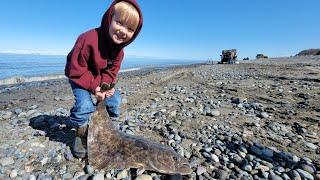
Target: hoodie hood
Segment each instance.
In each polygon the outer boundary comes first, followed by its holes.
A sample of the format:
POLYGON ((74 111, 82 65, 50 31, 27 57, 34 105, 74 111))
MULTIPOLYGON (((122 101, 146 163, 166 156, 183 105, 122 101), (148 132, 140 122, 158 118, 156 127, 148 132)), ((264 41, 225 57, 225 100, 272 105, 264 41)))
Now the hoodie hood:
POLYGON ((104 35, 105 34, 107 37, 105 38, 108 38, 108 42, 110 42, 113 44, 109 44, 115 47, 115 49, 121 50, 123 48, 133 42, 139 33, 142 27, 143 19, 141 11, 139 6, 136 1, 137 0, 114 0, 113 2, 105 13, 102 19, 100 29, 104 35), (110 25, 112 20, 112 16, 114 8, 113 8, 115 4, 120 2, 123 1, 124 1, 132 4, 137 10, 139 14, 139 23, 135 32, 132 38, 128 42, 121 44, 115 44, 111 38, 109 34, 109 25, 110 25))

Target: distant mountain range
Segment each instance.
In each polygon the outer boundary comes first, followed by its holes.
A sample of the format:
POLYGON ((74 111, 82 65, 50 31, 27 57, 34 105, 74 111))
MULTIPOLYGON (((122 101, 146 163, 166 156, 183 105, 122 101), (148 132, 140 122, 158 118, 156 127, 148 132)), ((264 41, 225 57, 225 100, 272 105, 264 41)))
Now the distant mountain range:
POLYGON ((13 51, 15 50, 9 51, 1 51, 0 49, 0 54, 11 54, 26 55, 57 55, 66 56, 67 54, 60 53, 56 53, 43 51, 35 51, 23 50, 19 50, 13 51))

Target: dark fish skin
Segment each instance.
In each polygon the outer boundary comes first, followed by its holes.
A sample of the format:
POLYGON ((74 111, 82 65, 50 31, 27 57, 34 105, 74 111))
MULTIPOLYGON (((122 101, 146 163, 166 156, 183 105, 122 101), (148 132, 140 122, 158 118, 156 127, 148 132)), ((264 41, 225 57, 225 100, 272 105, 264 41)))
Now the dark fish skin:
POLYGON ((138 136, 128 135, 117 130, 110 119, 105 109, 104 103, 98 103, 97 110, 93 113, 89 125, 87 146, 88 144, 88 162, 93 168, 101 170, 102 169, 108 170, 113 169, 118 169, 135 168, 154 171, 166 174, 178 174, 185 175, 190 174, 193 172, 189 165, 188 160, 183 157, 167 146, 157 143, 151 141, 138 136))

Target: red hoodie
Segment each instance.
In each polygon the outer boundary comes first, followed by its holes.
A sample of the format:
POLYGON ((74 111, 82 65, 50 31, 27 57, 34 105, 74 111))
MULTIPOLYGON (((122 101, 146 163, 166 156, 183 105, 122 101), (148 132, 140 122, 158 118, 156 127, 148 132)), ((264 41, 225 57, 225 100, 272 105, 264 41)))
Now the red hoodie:
POLYGON ((88 90, 93 91, 99 86, 103 83, 115 83, 117 75, 120 69, 121 64, 124 56, 124 47, 131 43, 137 36, 141 29, 143 20, 141 11, 136 1, 134 0, 115 0, 110 6, 108 10, 105 13, 102 19, 101 26, 98 28, 90 30, 80 35, 77 40, 73 48, 70 52, 67 57, 67 61, 65 69, 65 75, 72 81, 83 88, 88 90), (140 20, 134 35, 129 42, 121 44, 115 44, 109 35, 109 26, 111 22, 112 18, 113 10, 113 5, 121 1, 125 1, 130 3, 135 6, 138 11, 140 18, 140 20))

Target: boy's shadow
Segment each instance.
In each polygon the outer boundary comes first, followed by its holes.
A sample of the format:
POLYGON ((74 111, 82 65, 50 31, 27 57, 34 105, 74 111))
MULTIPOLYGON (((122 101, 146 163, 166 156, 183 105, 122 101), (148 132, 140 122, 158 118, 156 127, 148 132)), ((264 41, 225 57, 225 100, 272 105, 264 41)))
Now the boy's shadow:
MULTIPOLYGON (((66 126, 66 123, 69 117, 65 116, 40 115, 30 119, 30 121, 29 125, 34 129, 44 131, 47 138, 48 136, 50 140, 64 143, 65 144, 71 148, 72 147, 72 143, 75 137, 75 131, 71 129, 72 128, 66 126)), ((35 132, 34 136, 37 136, 37 133, 35 132)), ((40 134, 40 136, 44 134, 38 133, 40 134)))

